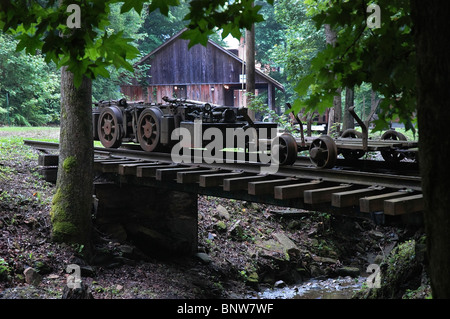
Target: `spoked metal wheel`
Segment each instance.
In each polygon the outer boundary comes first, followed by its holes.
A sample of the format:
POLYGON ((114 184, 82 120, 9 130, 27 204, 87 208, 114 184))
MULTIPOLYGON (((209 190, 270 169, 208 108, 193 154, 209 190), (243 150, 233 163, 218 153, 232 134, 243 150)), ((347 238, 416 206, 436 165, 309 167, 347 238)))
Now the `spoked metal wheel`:
MULTIPOLYGON (((365 155, 365 151, 364 150, 356 149, 342 149, 341 152, 345 159, 353 160, 358 159, 364 156, 365 155)), ((362 133, 353 129, 347 129, 342 133, 341 137, 344 138, 357 138, 362 139, 362 133)))
MULTIPOLYGON (((396 152, 393 150, 382 150, 380 152, 384 160, 390 162, 398 162, 405 158, 405 155, 401 153, 396 152)), ((393 130, 388 130, 382 135, 381 140, 395 140, 406 141, 407 139, 403 134, 393 130)))
POLYGON ((99 139, 104 147, 109 148, 118 148, 122 142, 121 137, 122 139, 121 127, 123 120, 121 111, 117 107, 111 106, 113 107, 106 107, 101 113, 99 117, 98 124, 98 135, 99 139))
POLYGON ((272 160, 274 160, 280 165, 290 165, 294 164, 297 158, 298 149, 297 147, 297 143, 295 139, 292 135, 288 134, 283 134, 274 139, 276 142, 272 145, 271 149, 272 155, 272 160))
POLYGON ((331 137, 325 135, 316 139, 311 143, 309 151, 311 162, 320 168, 332 168, 335 164, 337 157, 337 147, 334 141, 331 137))
POLYGON ((163 115, 160 109, 155 108, 146 109, 140 114, 137 125, 137 130, 138 140, 142 149, 145 151, 151 152, 157 149, 160 144, 161 119, 163 115))

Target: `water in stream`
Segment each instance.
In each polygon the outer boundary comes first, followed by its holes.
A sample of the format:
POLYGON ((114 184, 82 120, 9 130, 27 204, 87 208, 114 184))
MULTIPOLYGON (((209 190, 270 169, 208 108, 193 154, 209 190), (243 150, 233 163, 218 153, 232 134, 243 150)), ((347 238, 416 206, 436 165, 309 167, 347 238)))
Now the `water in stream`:
POLYGON ((354 292, 360 289, 367 278, 365 277, 354 278, 348 277, 340 277, 338 278, 332 278, 320 280, 318 279, 311 279, 300 284, 296 285, 279 288, 270 288, 257 293, 248 298, 265 299, 350 299, 354 292))

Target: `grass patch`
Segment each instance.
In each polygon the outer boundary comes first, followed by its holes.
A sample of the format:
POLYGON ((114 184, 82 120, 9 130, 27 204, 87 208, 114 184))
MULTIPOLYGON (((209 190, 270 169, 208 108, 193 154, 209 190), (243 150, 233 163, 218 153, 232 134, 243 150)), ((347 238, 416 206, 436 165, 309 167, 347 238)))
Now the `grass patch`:
POLYGON ((0 127, 0 137, 12 137, 10 138, 20 137, 23 139, 38 140, 42 141, 55 142, 59 142, 59 134, 60 128, 51 126, 47 127, 10 127, 4 126, 6 127, 0 127))
POLYGON ((35 133, 44 132, 55 131, 59 132, 59 127, 57 126, 34 127, 11 126, 3 126, 1 127, 0 128, 0 132, 10 132, 14 133, 31 132, 37 132, 35 133))
POLYGON ((0 127, 0 164, 5 164, 8 162, 18 162, 22 160, 37 160, 38 155, 31 147, 24 145, 24 140, 28 139, 31 140, 36 140, 54 142, 59 142, 59 127, 8 127, 0 127))

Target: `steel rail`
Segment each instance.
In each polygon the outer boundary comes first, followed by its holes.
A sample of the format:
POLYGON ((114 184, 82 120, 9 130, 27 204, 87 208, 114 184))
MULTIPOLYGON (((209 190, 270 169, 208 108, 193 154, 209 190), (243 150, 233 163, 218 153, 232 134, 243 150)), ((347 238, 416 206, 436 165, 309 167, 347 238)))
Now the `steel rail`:
MULTIPOLYGON (((331 169, 323 169, 314 167, 311 165, 302 165, 302 159, 297 163, 292 166, 280 166, 274 175, 282 177, 290 177, 300 179, 317 179, 325 181, 352 184, 371 186, 379 186, 400 189, 410 189, 416 191, 421 191, 421 180, 420 176, 410 176, 399 173, 383 173, 371 171, 366 171, 335 168, 331 169)), ((173 163, 170 153, 147 152, 122 148, 114 149, 108 149, 101 147, 94 147, 94 154, 115 158, 122 158, 149 161, 155 161, 163 163, 173 163)), ((213 162, 209 163, 205 162, 205 158, 192 156, 189 161, 179 164, 188 165, 195 165, 205 168, 225 168, 232 171, 242 171, 256 175, 260 175, 264 166, 270 166, 259 163, 252 163, 235 161, 230 163, 229 160, 224 159, 222 163, 213 162)), ((58 143, 29 140, 24 140, 24 144, 40 150, 56 150, 60 148, 58 143)))
MULTIPOLYGON (((418 163, 414 162, 395 162, 389 163, 389 168, 386 167, 386 162, 384 161, 365 159, 344 159, 338 158, 336 164, 336 168, 346 168, 376 171, 383 171, 397 176, 400 172, 406 172, 410 175, 414 175, 418 176, 419 168, 418 163)), ((168 153, 164 153, 152 152, 153 153, 144 152, 138 147, 134 148, 135 144, 125 144, 122 148, 114 149, 109 149, 101 147, 94 147, 95 154, 109 154, 117 156, 131 156, 153 160, 157 158, 163 161, 172 161, 169 157, 168 153)), ((35 140, 24 140, 24 144, 38 149, 47 150, 59 150, 59 143, 47 142, 35 140)), ((295 165, 311 166, 311 162, 308 156, 298 156, 295 165)))

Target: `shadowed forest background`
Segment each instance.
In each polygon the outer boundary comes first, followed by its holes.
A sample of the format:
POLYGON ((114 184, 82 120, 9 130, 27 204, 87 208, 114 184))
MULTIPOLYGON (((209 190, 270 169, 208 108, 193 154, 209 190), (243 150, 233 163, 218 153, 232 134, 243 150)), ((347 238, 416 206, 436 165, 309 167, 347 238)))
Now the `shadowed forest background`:
MULTIPOLYGON (((293 88, 299 80, 310 72, 310 63, 313 57, 326 47, 325 30, 317 30, 312 20, 308 17, 307 8, 302 2, 290 0, 275 1, 273 6, 265 2, 255 2, 263 6, 261 10, 265 20, 257 24, 255 30, 256 60, 261 66, 261 70, 284 85, 286 92, 277 94, 277 104, 283 108, 285 103, 294 101, 297 95, 293 88)), ((53 63, 47 64, 40 54, 34 55, 28 54, 24 51, 16 52, 17 41, 10 35, 0 32, 0 77, 0 125, 34 126, 43 125, 58 125, 60 118, 60 72, 53 63)), ((134 10, 120 14, 120 3, 112 5, 110 16, 110 24, 107 28, 108 33, 124 32, 124 37, 135 39, 133 43, 141 53, 132 63, 138 61, 185 27, 183 17, 187 14, 189 1, 183 0, 178 7, 171 7, 168 18, 156 11, 149 14, 144 8, 140 16, 134 10)), ((93 101, 123 98, 119 85, 128 83, 132 75, 129 71, 116 69, 112 66, 107 68, 110 73, 110 78, 100 76, 93 81, 92 90, 93 101)), ((370 111, 371 85, 364 83, 355 89, 354 104, 359 115, 365 107, 367 115, 370 111)), ((231 44, 223 39, 218 31, 209 38, 227 49, 231 44)), ((137 69, 135 76, 139 76, 145 69, 137 69)), ((345 90, 342 97, 345 98, 345 90)))

